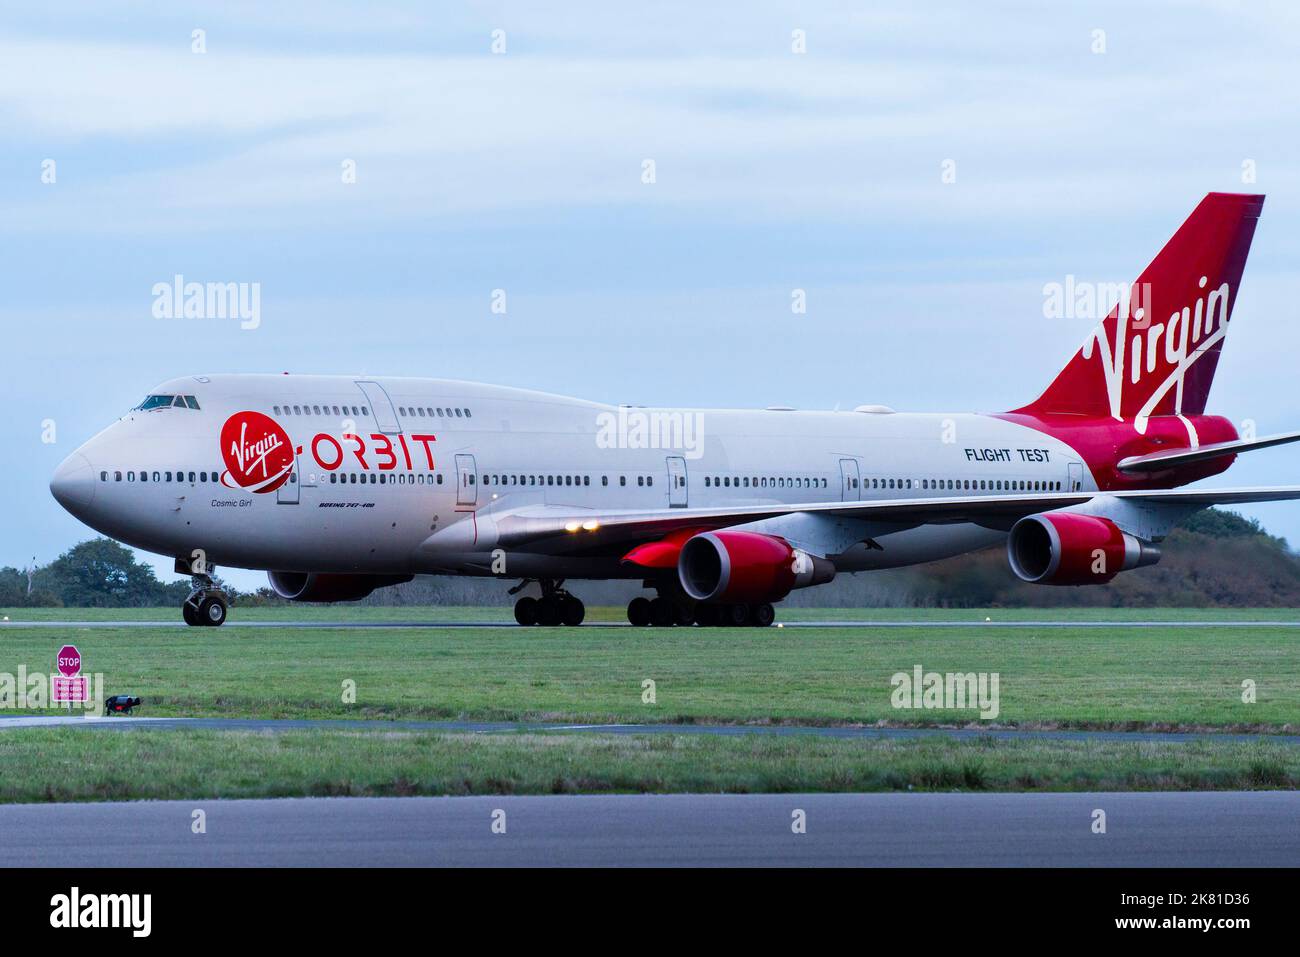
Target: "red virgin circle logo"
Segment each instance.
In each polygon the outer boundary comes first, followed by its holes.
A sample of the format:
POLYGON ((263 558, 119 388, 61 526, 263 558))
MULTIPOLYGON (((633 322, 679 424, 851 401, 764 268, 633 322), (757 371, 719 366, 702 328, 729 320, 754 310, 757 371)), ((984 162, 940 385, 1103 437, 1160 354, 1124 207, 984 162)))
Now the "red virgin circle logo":
POLYGON ((256 411, 241 411, 228 418, 221 431, 221 450, 227 471, 221 478, 222 484, 246 489, 256 493, 266 493, 276 490, 287 480, 294 466, 295 456, 291 440, 283 428, 272 418, 256 411))

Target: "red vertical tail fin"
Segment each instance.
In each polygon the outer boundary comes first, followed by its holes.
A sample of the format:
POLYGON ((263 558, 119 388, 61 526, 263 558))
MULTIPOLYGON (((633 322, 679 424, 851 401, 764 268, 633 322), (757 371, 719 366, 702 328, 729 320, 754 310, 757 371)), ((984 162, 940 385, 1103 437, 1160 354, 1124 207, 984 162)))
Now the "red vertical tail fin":
POLYGON ((1203 413, 1264 196, 1260 195, 1209 193, 1134 283, 1127 305, 1122 301, 1090 334, 1084 344, 1036 401, 1015 411, 1035 415, 1058 413, 1132 420, 1141 432, 1148 417, 1158 415, 1193 415, 1203 413))

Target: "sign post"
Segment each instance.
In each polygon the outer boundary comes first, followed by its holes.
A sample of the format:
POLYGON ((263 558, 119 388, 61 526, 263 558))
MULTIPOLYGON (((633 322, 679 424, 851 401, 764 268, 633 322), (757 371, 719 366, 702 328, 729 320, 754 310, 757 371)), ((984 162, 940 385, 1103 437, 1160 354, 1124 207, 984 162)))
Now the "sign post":
POLYGON ((56 667, 60 675, 54 678, 54 703, 63 702, 70 711, 73 702, 85 703, 88 699, 88 682, 86 677, 80 676, 81 662, 81 654, 75 645, 68 644, 61 647, 56 655, 56 667))

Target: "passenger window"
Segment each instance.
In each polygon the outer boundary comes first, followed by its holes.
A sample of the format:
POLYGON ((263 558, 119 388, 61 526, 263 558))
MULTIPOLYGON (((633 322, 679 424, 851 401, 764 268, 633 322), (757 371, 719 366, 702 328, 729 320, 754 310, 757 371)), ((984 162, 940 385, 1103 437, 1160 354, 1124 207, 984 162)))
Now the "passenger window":
POLYGON ((455 413, 456 417, 462 417, 462 410, 459 408, 455 408, 455 413))

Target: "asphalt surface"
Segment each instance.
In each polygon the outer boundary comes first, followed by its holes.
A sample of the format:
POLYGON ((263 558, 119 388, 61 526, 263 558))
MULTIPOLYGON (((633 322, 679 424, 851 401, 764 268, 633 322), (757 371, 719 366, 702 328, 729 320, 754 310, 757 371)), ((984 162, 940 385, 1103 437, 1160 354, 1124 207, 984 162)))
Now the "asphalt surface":
MULTIPOLYGON (((1061 628, 1169 628, 1263 627, 1300 628, 1300 620, 1195 620, 1139 621, 1113 620, 1102 621, 1024 620, 977 621, 969 620, 872 620, 820 621, 803 620, 777 623, 780 628, 1061 628)), ((238 621, 233 611, 223 628, 379 629, 486 629, 518 626, 514 619, 494 621, 354 621, 350 622, 297 620, 291 621, 238 621)), ((61 629, 84 628, 189 628, 179 618, 179 612, 177 620, 103 621, 18 621, 0 622, 0 628, 44 628, 61 629)), ((635 627, 626 622, 589 622, 585 627, 635 627)), ((537 628, 539 634, 547 633, 545 628, 537 628)))
POLYGON ((7 866, 311 866, 437 865, 758 866, 1089 866, 1176 867, 1295 866, 1300 860, 1300 792, 1256 792, 1005 794, 670 795, 222 800, 0 806, 7 866), (805 812, 806 834, 793 833, 796 809, 805 812), (193 833, 194 811, 204 811, 206 833, 193 833), (1096 809, 1105 812, 1105 834, 1093 833, 1096 809), (497 811, 504 812, 505 834, 492 832, 497 811))
POLYGON ((310 729, 387 732, 397 730, 424 731, 465 734, 503 734, 518 733, 667 734, 815 736, 848 739, 908 739, 934 737, 968 740, 975 739, 1186 743, 1200 741, 1264 742, 1287 746, 1300 746, 1300 736, 1293 735, 1180 732, 1141 732, 1070 730, 1026 730, 991 728, 887 728, 868 726, 723 725, 674 724, 581 724, 401 720, 197 718, 159 718, 137 715, 130 716, 94 717, 42 715, 0 717, 0 732, 37 727, 72 727, 87 730, 198 730, 274 732, 310 729))

